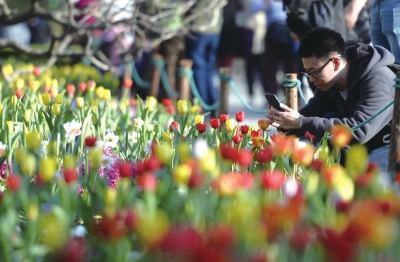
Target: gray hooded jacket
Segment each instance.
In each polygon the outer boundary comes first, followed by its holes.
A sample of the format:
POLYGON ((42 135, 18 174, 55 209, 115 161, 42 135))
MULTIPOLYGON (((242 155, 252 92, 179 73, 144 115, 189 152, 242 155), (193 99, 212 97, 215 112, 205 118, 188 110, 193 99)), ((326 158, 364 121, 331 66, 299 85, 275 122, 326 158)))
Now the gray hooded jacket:
MULTIPOLYGON (((307 105, 299 111, 302 116, 300 118, 300 127, 297 131, 297 135, 301 137, 308 131, 312 134, 320 138, 336 124, 344 124, 351 128, 356 126, 368 119, 391 102, 394 98, 394 90, 393 86, 394 82, 395 74, 388 66, 394 63, 395 59, 393 55, 387 50, 379 46, 374 47, 359 43, 346 49, 349 68, 347 84, 348 95, 345 101, 337 88, 332 88, 325 92, 317 89, 307 105), (327 119, 322 117, 329 112, 335 112, 339 113, 344 117, 327 119)), ((391 106, 377 117, 368 123, 357 129, 353 133, 353 138, 352 143, 358 143, 365 144, 370 152, 375 149, 389 144, 391 128, 390 125, 393 114, 393 106, 391 106)), ((295 130, 291 130, 291 134, 295 130)))

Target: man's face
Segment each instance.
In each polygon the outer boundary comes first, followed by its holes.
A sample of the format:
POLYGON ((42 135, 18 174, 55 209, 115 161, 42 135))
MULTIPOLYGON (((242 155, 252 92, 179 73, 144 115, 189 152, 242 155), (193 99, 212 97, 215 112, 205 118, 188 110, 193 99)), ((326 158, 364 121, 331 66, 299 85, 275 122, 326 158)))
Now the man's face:
POLYGON ((305 73, 309 76, 309 81, 322 91, 328 91, 333 85, 332 80, 335 75, 333 60, 333 58, 327 60, 323 60, 312 57, 307 58, 302 58, 305 73))

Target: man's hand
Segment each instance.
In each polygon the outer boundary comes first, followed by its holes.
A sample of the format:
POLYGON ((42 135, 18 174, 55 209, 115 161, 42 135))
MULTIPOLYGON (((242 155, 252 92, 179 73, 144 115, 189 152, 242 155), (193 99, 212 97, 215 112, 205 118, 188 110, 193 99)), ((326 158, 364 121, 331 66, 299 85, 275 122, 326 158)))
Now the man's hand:
POLYGON ((266 119, 269 124, 277 128, 286 129, 298 129, 299 127, 299 122, 300 114, 296 111, 290 108, 283 104, 280 104, 280 107, 286 111, 282 112, 269 105, 269 112, 265 115, 267 119, 266 119))

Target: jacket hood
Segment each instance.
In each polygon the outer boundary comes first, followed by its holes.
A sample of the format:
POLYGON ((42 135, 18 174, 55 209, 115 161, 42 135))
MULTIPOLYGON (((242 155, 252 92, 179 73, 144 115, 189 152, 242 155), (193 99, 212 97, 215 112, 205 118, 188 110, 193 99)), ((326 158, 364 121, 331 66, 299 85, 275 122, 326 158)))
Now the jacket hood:
POLYGON ((390 65, 394 63, 395 59, 393 55, 386 49, 380 46, 372 46, 361 43, 357 44, 346 49, 347 55, 347 59, 349 63, 348 85, 350 88, 360 80, 364 76, 373 69, 390 65))

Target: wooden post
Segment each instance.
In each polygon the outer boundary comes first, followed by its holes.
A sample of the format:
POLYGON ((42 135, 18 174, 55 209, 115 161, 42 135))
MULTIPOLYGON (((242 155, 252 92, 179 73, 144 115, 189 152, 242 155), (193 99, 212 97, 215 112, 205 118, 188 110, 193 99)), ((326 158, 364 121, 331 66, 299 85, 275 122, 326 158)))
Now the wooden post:
MULTIPOLYGON (((157 98, 158 96, 160 86, 161 76, 161 71, 159 67, 155 65, 154 65, 152 78, 150 87, 148 95, 151 96, 152 96, 157 98)), ((159 54, 154 54, 154 59, 157 60, 163 60, 163 56, 159 54)))
MULTIPOLYGON (((190 84, 190 80, 188 76, 186 75, 182 75, 184 76, 179 76, 178 82, 179 84, 178 88, 179 92, 179 99, 184 100, 189 100, 191 99, 190 84)), ((181 67, 187 70, 191 69, 193 64, 193 61, 188 59, 184 59, 179 62, 180 67, 181 67)))
MULTIPOLYGON (((221 79, 220 84, 220 103, 219 114, 228 114, 229 107, 228 105, 229 93, 229 89, 230 85, 229 82, 223 81, 221 79)), ((230 68, 220 68, 219 71, 220 74, 226 76, 230 76, 230 68)))
MULTIPOLYGON (((397 165, 400 164, 399 162, 400 152, 400 89, 396 87, 395 92, 394 105, 392 122, 391 126, 390 147, 389 156, 388 171, 391 172, 397 172, 397 165)), ((396 78, 399 79, 400 77, 400 72, 396 73, 396 78)), ((400 81, 396 81, 395 83, 396 85, 400 85, 400 81)))
MULTIPOLYGON (((298 89, 296 88, 286 88, 285 90, 286 100, 286 104, 288 107, 297 111, 298 109, 298 89)), ((296 80, 297 79, 297 75, 296 73, 293 73, 289 74, 285 74, 285 78, 288 79, 296 80)))

